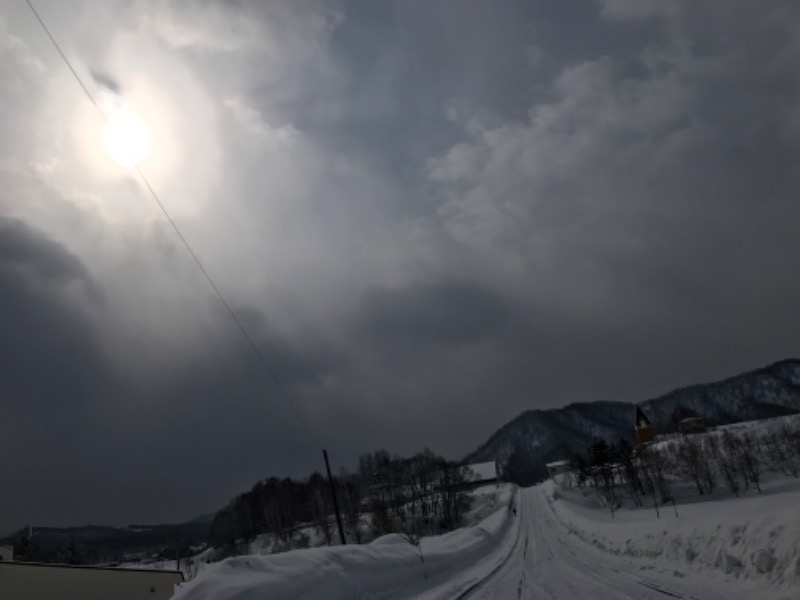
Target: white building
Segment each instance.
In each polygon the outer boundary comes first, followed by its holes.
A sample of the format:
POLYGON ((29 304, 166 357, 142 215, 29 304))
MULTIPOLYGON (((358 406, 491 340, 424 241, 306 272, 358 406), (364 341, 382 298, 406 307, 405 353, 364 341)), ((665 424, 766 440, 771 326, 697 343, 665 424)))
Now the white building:
POLYGON ((467 465, 467 478, 470 487, 478 487, 484 485, 494 484, 498 483, 497 466, 493 460, 489 462, 479 463, 467 465))
POLYGON ((147 600, 167 600, 173 596, 176 587, 184 579, 182 572, 142 569, 127 569, 4 561, 0 561, 0 599, 19 600, 147 600))

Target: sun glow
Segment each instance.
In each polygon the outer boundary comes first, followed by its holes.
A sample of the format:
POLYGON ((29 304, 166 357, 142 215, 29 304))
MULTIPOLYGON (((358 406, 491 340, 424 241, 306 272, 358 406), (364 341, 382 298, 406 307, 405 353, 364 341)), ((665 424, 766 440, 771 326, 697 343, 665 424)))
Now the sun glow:
POLYGON ((165 198, 174 216, 195 215, 204 210, 213 197, 211 193, 220 178, 221 145, 216 126, 218 107, 211 101, 205 88, 198 83, 190 69, 162 47, 139 34, 118 36, 104 58, 101 70, 110 74, 106 79, 87 78, 95 103, 89 102, 66 73, 53 81, 45 114, 56 131, 67 134, 72 152, 56 154, 60 149, 48 149, 48 153, 58 156, 63 164, 50 177, 54 186, 70 191, 67 200, 83 209, 95 211, 107 221, 119 223, 150 222, 159 211, 144 188, 149 187, 165 198), (70 90, 71 105, 65 103, 62 88, 70 90))
POLYGON ((141 119, 125 108, 117 108, 108 117, 108 121, 103 132, 103 145, 108 155, 119 165, 128 168, 132 167, 146 157, 150 150, 152 138, 150 127, 141 119))

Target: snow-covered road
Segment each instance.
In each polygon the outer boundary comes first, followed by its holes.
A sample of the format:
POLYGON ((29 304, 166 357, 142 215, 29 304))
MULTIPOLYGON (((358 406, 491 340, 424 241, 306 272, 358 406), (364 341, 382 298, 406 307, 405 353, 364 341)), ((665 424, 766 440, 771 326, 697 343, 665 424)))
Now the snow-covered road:
MULTIPOLYGON (((327 600, 356 598, 378 600, 528 599, 543 600, 668 600, 672 598, 699 600, 780 600, 797 598, 797 586, 788 579, 777 585, 765 579, 748 579, 743 568, 728 573, 696 557, 703 553, 702 544, 715 554, 720 544, 746 561, 752 549, 743 536, 728 549, 722 522, 743 531, 724 510, 730 503, 706 503, 696 507, 682 506, 681 519, 664 516, 659 520, 637 511, 612 521, 607 512, 584 509, 562 498, 547 484, 521 490, 508 485, 483 495, 489 513, 477 523, 444 535, 424 538, 419 549, 397 535, 385 536, 370 544, 317 548, 264 556, 251 555, 231 558, 211 566, 194 581, 183 585, 175 597, 184 600, 255 600, 266 597, 278 600, 327 600), (664 547, 680 537, 696 559, 663 561, 664 547), (633 548, 643 539, 650 541, 651 554, 639 555, 620 554, 620 549, 633 548), (723 522, 712 517, 719 512, 723 522), (616 552, 607 551, 616 544, 616 552)), ((792 519, 773 507, 778 523, 756 521, 744 514, 742 522, 749 523, 756 538, 766 531, 780 557, 786 552, 778 537, 792 519)), ((779 495, 755 498, 756 506, 766 509, 779 495)), ((742 499, 735 507, 750 507, 742 499)))
POLYGON ((558 521, 542 488, 538 486, 520 491, 518 506, 519 534, 511 551, 495 571, 462 591, 458 597, 468 599, 610 599, 657 599, 680 598, 702 600, 752 598, 752 590, 743 589, 741 583, 680 572, 651 563, 630 560, 599 551, 569 533, 568 528, 558 521))

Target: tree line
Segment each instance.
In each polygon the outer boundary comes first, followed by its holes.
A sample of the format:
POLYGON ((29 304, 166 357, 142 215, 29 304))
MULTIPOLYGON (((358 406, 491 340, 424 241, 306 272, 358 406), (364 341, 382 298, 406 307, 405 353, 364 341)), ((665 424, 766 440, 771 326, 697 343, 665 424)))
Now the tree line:
POLYGON ((72 538, 62 544, 42 547, 38 542, 23 531, 16 534, 12 545, 14 554, 14 560, 20 562, 40 562, 57 563, 73 565, 85 565, 98 563, 98 555, 96 551, 72 538))
POLYGON ((642 505, 645 497, 650 497, 653 503, 667 503, 673 500, 672 482, 679 478, 691 481, 698 494, 704 495, 726 488, 737 496, 744 490, 755 488, 760 494, 762 476, 766 471, 779 472, 788 477, 800 477, 800 427, 783 422, 779 428, 761 432, 751 429, 739 432, 729 429, 701 434, 688 434, 656 445, 648 444, 635 447, 622 438, 617 444, 600 439, 595 440, 584 453, 574 455, 572 461, 573 470, 561 478, 564 485, 581 487, 590 486, 599 489, 612 511, 619 507, 623 496, 627 494, 637 506, 642 505))
MULTIPOLYGON (((458 463, 444 459, 427 449, 406 459, 382 450, 360 456, 356 472, 341 469, 333 481, 341 510, 346 539, 350 543, 361 543, 388 533, 400 533, 414 544, 422 536, 453 530, 459 526, 469 503, 466 468, 458 463)), ((337 536, 330 488, 327 479, 317 471, 304 479, 270 477, 258 482, 248 491, 235 497, 214 516, 211 532, 211 543, 229 554, 245 552, 247 545, 259 536, 268 534, 274 551, 309 544, 308 532, 311 527, 329 546, 337 536)))

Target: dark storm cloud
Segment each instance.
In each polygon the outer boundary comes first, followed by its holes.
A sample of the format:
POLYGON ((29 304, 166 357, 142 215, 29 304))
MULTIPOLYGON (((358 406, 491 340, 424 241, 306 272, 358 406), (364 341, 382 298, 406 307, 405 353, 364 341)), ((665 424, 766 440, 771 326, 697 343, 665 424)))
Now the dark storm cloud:
POLYGON ((89 278, 85 267, 77 257, 61 245, 33 229, 20 220, 0 217, 0 259, 6 271, 29 272, 38 280, 51 282, 60 285, 73 281, 89 282, 89 278))
MULTIPOLYGON (((352 152, 372 168, 389 170, 407 182, 417 175, 418 163, 453 140, 456 133, 445 115, 450 104, 485 110, 499 118, 524 118, 531 104, 543 93, 543 85, 563 67, 565 61, 576 61, 600 54, 626 57, 646 43, 664 37, 657 25, 624 26, 602 21, 590 0, 556 4, 516 0, 488 5, 478 0, 436 2, 423 8, 417 3, 399 0, 376 3, 367 1, 348 2, 340 7, 345 17, 331 36, 329 50, 339 77, 315 77, 300 97, 288 97, 271 108, 305 131, 311 131, 334 150, 352 152), (605 37, 596 35, 599 27, 607 29, 605 37)), ((255 88, 251 93, 255 98, 274 97, 272 89, 255 88)))
POLYGON ((80 301, 91 304, 97 302, 98 292, 79 259, 62 246, 18 220, 0 218, 0 319, 3 342, 0 346, 0 377, 3 387, 3 408, 39 415, 44 419, 63 414, 82 404, 106 384, 104 363, 86 311, 64 298, 71 286, 75 286, 80 301))
POLYGON ((9 443, 10 453, 0 469, 0 483, 5 491, 0 502, 0 532, 7 533, 37 514, 28 507, 38 507, 56 517, 60 510, 53 505, 54 489, 69 489, 69 466, 59 460, 70 453, 70 444, 85 446, 87 440, 73 437, 74 432, 85 431, 84 417, 97 407, 97 396, 112 391, 111 378, 87 312, 64 296, 77 291, 77 299, 91 305, 97 301, 83 291, 92 287, 84 265, 65 248, 20 221, 2 218, 0 223, 0 373, 0 436, 9 443))
MULTIPOLYGON (((15 460, 4 462, 0 475, 5 493, 1 503, 0 533, 4 534, 29 522, 62 525, 91 522, 168 521, 202 513, 225 503, 234 492, 270 472, 285 475, 304 473, 317 459, 317 448, 244 339, 233 331, 233 324, 223 319, 225 333, 208 333, 202 347, 189 350, 181 366, 134 379, 109 360, 91 315, 95 302, 83 291, 91 279, 84 265, 62 246, 18 220, 2 219, 0 226, 0 330, 4 337, 0 349, 1 400, 0 405, 0 435, 13 447, 15 460), (279 462, 265 468, 263 457, 281 457, 279 462), (58 502, 52 503, 52 489, 59 489, 58 502), (209 491, 209 477, 217 483, 209 491)), ((298 385, 311 386, 336 363, 320 346, 300 348, 269 329, 258 308, 236 309, 258 346, 292 399, 298 385)), ((149 349, 154 366, 167 357, 162 348, 149 349)), ((116 340, 123 346, 133 340, 116 340)))
POLYGON ((341 365, 341 361, 331 349, 316 341, 315 346, 296 347, 287 339, 271 327, 263 311, 251 305, 235 307, 235 314, 272 370, 279 376, 279 381, 288 385, 304 384, 313 386, 322 378, 341 365))
POLYGON ((357 327, 370 342, 379 346, 399 346, 402 352, 409 356, 428 347, 456 346, 480 342, 499 335, 511 316, 509 307, 501 296, 476 284, 463 281, 449 281, 434 283, 416 283, 398 290, 380 289, 369 290, 365 293, 360 313, 361 322, 357 327))
POLYGON ((534 11, 530 3, 506 2, 491 6, 481 2, 447 2, 426 6, 424 10, 413 3, 394 1, 381 3, 359 2, 346 4, 346 20, 334 33, 331 42, 331 52, 342 72, 343 92, 347 97, 335 119, 326 122, 324 115, 298 114, 298 125, 315 128, 334 145, 344 144, 348 149, 366 155, 369 148, 381 148, 380 152, 363 157, 378 167, 397 171, 407 176, 409 167, 449 140, 452 133, 445 120, 443 107, 455 99, 462 98, 476 106, 489 105, 502 114, 522 114, 532 95, 532 86, 519 85, 530 77, 530 67, 526 44, 534 11))
POLYGON ((97 84, 116 94, 121 94, 122 89, 118 81, 109 74, 97 71, 91 71, 91 76, 97 84))
POLYGON ((16 215, 0 221, 0 352, 4 381, 2 436, 24 457, 4 466, 0 530, 25 523, 173 520, 212 510, 262 476, 306 473, 318 467, 318 444, 327 444, 338 464, 354 464, 357 453, 382 447, 405 454, 426 446, 459 458, 522 410, 603 398, 637 401, 681 385, 725 376, 800 352, 796 271, 800 142, 798 4, 792 1, 744 5, 720 1, 584 0, 577 2, 452 2, 134 3, 117 12, 89 3, 91 19, 67 14, 61 2, 45 7, 80 70, 95 64, 94 81, 109 90, 147 78, 158 102, 182 126, 171 131, 186 162, 155 186, 295 404, 288 405, 166 226, 152 224, 134 183, 68 160, 87 148, 65 145, 83 105, 81 89, 54 85, 64 68, 26 13, 8 13, 0 22, 0 100, 20 117, 3 121, 0 147, 1 214, 16 215), (309 439, 295 409, 319 439, 309 439))

